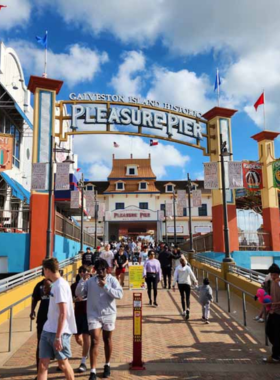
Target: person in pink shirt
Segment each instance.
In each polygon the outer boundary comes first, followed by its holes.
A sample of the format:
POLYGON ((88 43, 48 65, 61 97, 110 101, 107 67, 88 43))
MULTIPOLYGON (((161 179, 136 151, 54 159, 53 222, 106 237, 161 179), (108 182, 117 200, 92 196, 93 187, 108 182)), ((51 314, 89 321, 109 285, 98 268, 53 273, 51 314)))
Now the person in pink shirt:
POLYGON ((153 290, 154 300, 153 304, 155 308, 156 307, 158 306, 157 301, 157 286, 159 281, 161 281, 162 275, 161 270, 161 266, 159 260, 155 259, 155 252, 152 250, 150 250, 148 255, 149 259, 145 262, 143 270, 143 279, 144 277, 147 284, 148 291, 147 289, 149 300, 149 305, 152 305, 152 300, 151 291, 153 285, 153 290))

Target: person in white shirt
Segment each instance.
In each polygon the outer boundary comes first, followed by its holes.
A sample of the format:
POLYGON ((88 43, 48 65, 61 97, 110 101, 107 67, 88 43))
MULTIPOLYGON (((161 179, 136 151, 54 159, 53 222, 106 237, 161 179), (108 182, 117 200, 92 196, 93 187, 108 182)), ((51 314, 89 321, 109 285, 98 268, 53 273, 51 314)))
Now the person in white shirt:
POLYGON ((139 257, 139 263, 140 265, 144 265, 145 263, 148 259, 148 248, 149 247, 145 246, 144 245, 143 250, 140 254, 139 257))
POLYGON ((51 258, 43 261, 43 269, 45 278, 50 280, 52 283, 50 294, 50 300, 47 320, 44 325, 40 340, 39 349, 39 357, 40 359, 37 380, 47 380, 48 376, 48 368, 50 360, 54 357, 58 360, 58 364, 60 368, 64 373, 67 380, 71 380, 74 379, 74 373, 68 359, 71 357, 71 335, 77 333, 71 290, 69 284, 60 276, 59 269, 59 261, 55 258, 51 258))
POLYGON ((110 244, 106 244, 105 246, 105 250, 103 251, 102 252, 99 257, 107 261, 109 267, 108 269, 108 273, 112 273, 114 263, 114 259, 115 255, 114 254, 110 249, 110 244))
POLYGON ((174 292, 176 283, 178 283, 178 287, 180 292, 181 298, 182 309, 183 309, 182 315, 185 316, 186 320, 190 319, 189 318, 190 310, 190 293, 191 289, 192 281, 197 285, 197 280, 192 270, 187 264, 186 260, 183 256, 180 260, 180 265, 177 266, 174 273, 173 283, 172 287, 174 292), (187 310, 186 308, 187 305, 187 310))

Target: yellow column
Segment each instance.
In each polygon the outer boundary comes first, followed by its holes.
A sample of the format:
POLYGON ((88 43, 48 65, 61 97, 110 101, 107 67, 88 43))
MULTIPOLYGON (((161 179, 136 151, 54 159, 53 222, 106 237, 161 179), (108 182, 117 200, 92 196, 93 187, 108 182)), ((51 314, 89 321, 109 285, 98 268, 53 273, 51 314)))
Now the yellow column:
POLYGON ((279 206, 278 197, 278 190, 273 185, 272 163, 275 159, 274 140, 280 133, 269 131, 263 131, 251 137, 258 142, 259 160, 263 165, 263 188, 261 191, 262 206, 263 214, 263 224, 264 232, 269 232, 270 236, 269 238, 264 235, 264 240, 265 246, 271 246, 273 251, 280 251, 280 240, 279 236, 280 232, 279 206))
MULTIPOLYGON (((232 153, 231 121, 231 117, 238 111, 219 107, 215 107, 203 115, 204 118, 208 120, 209 136, 208 149, 210 153, 210 162, 220 162, 220 134, 222 134, 222 140, 227 142, 228 151, 232 153)), ((219 163, 218 168, 219 189, 215 190, 212 190, 212 215, 213 237, 213 252, 225 252, 224 233, 223 206, 222 192, 221 167, 219 163)), ((232 190, 228 193, 231 199, 227 202, 228 216, 230 252, 239 250, 238 235, 235 200, 234 193, 232 190)))

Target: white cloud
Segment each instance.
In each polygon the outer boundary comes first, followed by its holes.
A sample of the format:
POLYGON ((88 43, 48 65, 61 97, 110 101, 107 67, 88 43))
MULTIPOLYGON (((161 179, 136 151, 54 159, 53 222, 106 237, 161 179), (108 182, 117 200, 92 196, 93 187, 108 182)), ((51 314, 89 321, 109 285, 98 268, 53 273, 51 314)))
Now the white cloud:
POLYGON ((185 107, 200 112, 205 112, 214 106, 214 101, 207 99, 207 93, 211 87, 207 76, 203 75, 199 77, 193 72, 187 70, 183 70, 176 72, 158 67, 154 69, 153 77, 150 90, 148 91, 147 98, 173 104, 174 105, 185 107))
POLYGON ((145 58, 142 52, 132 51, 128 51, 123 56, 124 62, 120 66, 117 75, 112 78, 111 83, 112 86, 118 94, 129 96, 139 96, 141 90, 142 84, 142 78, 136 73, 142 72, 145 68, 145 58))
MULTIPOLYGON (((78 44, 76 44, 69 47, 67 52, 58 54, 51 51, 48 52, 48 77, 64 80, 70 87, 78 83, 94 80, 93 79, 96 73, 100 70, 102 65, 108 61, 108 56, 106 52, 98 52, 82 46, 78 44)), ((24 69, 33 74, 41 76, 44 70, 44 50, 31 43, 21 40, 16 41, 10 41, 10 45, 14 48, 19 56, 24 69)))
POLYGON ((0 4, 7 5, 7 7, 1 9, 0 14, 0 30, 8 30, 14 28, 18 26, 26 26, 30 18, 31 10, 31 2, 28 0, 14 0, 10 1, 6 1, 0 4))
POLYGON ((160 144, 154 147, 150 147, 141 137, 133 137, 122 135, 118 136, 114 135, 95 135, 93 136, 88 135, 84 136, 76 136, 73 142, 75 154, 76 152, 79 158, 79 165, 83 165, 86 170, 86 175, 93 179, 106 180, 109 173, 112 167, 112 156, 114 153, 116 158, 129 158, 132 152, 134 158, 148 158, 149 152, 151 155, 152 167, 157 178, 162 178, 166 173, 166 168, 170 167, 183 168, 190 160, 189 156, 180 154, 180 151, 170 144, 166 145, 160 144), (113 145, 114 140, 121 146, 118 148, 114 148, 113 145))

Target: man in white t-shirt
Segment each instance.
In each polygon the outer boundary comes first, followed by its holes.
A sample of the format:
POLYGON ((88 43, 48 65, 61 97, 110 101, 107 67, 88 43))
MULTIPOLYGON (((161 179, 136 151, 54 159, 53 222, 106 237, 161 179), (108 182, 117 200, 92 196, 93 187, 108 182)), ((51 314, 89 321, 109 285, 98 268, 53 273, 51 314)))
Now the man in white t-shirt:
POLYGON ((56 358, 60 368, 64 373, 67 380, 71 380, 74 379, 74 373, 68 359, 71 357, 71 336, 77 332, 73 306, 71 290, 69 284, 59 275, 59 261, 55 258, 51 258, 43 261, 43 269, 45 278, 51 280, 52 283, 50 295, 50 300, 47 320, 44 325, 40 340, 39 349, 39 357, 40 359, 37 380, 47 380, 48 376, 48 367, 51 358, 56 358))
POLYGON ((105 246, 105 250, 103 251, 102 252, 99 257, 107 261, 109 267, 108 269, 108 273, 112 273, 114 260, 114 254, 110 249, 110 244, 106 244, 105 246))

